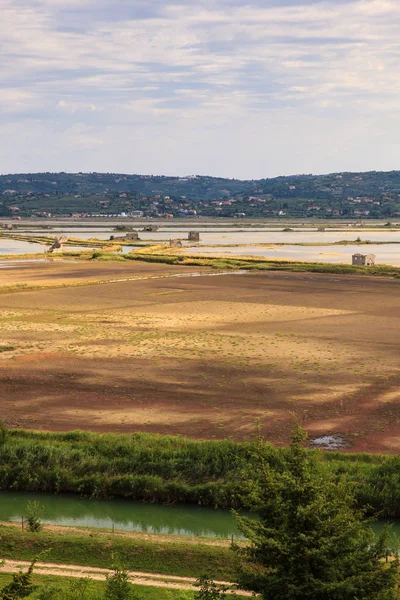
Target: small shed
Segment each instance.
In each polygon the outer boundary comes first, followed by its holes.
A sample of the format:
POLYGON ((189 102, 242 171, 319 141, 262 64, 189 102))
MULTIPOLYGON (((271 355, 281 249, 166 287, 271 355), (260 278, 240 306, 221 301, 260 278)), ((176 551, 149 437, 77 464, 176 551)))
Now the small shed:
POLYGON ((357 253, 352 255, 352 265, 365 266, 374 266, 376 262, 376 255, 372 254, 363 254, 357 253))
POLYGON ((125 239, 130 240, 139 240, 139 235, 137 231, 135 231, 133 232, 127 233, 125 239))
POLYGON ((156 225, 148 225, 144 227, 142 231, 145 232, 157 232, 159 231, 159 227, 156 225))
POLYGON ((188 234, 188 240, 191 241, 196 242, 200 241, 200 233, 195 231, 190 231, 188 234))
POLYGON ((169 244, 171 248, 182 248, 182 241, 179 239, 170 239, 169 244))

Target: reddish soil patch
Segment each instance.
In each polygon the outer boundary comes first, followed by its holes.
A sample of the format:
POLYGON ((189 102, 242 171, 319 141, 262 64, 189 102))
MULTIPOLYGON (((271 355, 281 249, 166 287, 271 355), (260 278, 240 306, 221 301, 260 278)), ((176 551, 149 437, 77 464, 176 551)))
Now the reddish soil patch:
POLYGON ((0 296, 3 340, 16 345, 16 351, 0 354, 0 415, 10 426, 63 431, 74 429, 123 432, 142 431, 185 435, 197 438, 246 438, 254 432, 256 418, 268 440, 275 444, 288 444, 294 412, 312 436, 340 433, 347 439, 351 451, 398 453, 400 446, 400 382, 399 357, 400 282, 387 279, 273 272, 227 276, 144 280, 88 287, 14 293, 0 296))

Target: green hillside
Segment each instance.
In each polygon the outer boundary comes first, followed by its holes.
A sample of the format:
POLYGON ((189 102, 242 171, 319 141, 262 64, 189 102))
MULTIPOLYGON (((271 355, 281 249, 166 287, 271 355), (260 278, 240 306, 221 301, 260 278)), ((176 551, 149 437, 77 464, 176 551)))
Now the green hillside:
POLYGON ((400 218, 400 170, 390 172, 342 173, 322 175, 298 175, 256 180, 242 180, 217 178, 205 176, 173 177, 103 173, 47 173, 0 175, 0 216, 45 216, 38 213, 50 213, 54 215, 69 215, 74 213, 103 214, 109 215, 142 211, 147 217, 162 217, 166 216, 183 217, 207 216, 216 217, 297 217, 354 218, 362 219, 375 218, 400 218))

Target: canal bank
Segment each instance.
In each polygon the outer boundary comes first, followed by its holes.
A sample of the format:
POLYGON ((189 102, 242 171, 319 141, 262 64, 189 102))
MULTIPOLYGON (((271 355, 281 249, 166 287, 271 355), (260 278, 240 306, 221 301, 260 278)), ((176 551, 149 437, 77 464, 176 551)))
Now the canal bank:
MULTIPOLYGON (((42 520, 44 524, 66 527, 80 527, 98 529, 110 532, 116 531, 171 536, 184 536, 198 538, 212 538, 222 540, 243 539, 231 511, 188 504, 179 504, 167 505, 159 503, 149 503, 120 499, 99 499, 83 498, 73 494, 52 494, 15 492, 0 492, 0 521, 20 523, 22 528, 22 518, 27 515, 28 502, 37 501, 42 507, 42 520)), ((372 524, 372 528, 378 536, 386 524, 390 525, 392 536, 400 538, 400 519, 381 519, 372 524)), ((254 517, 250 512, 242 511, 245 516, 254 517)))
POLYGON ((74 565, 109 569, 112 565, 115 555, 123 560, 125 568, 129 570, 168 575, 197 578, 206 572, 214 579, 234 581, 236 572, 234 554, 231 549, 229 540, 223 540, 177 536, 154 535, 139 533, 102 531, 101 529, 65 527, 46 525, 42 531, 33 533, 22 529, 20 523, 0 523, 0 559, 30 561, 35 556, 45 553, 41 559, 55 564, 74 565))

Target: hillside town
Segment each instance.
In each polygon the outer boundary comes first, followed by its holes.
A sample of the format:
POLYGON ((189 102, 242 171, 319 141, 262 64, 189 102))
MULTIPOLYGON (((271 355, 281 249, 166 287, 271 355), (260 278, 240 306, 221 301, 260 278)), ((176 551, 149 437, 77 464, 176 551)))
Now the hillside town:
POLYGON ((13 175, 0 175, 0 216, 13 218, 28 217, 49 218, 58 214, 75 218, 98 217, 164 218, 162 219, 209 217, 233 218, 237 219, 258 217, 277 218, 281 217, 338 219, 342 218, 363 219, 400 218, 400 171, 390 173, 336 174, 316 176, 306 175, 247 181, 200 176, 180 177, 167 177, 140 175, 123 175, 96 173, 13 175))

